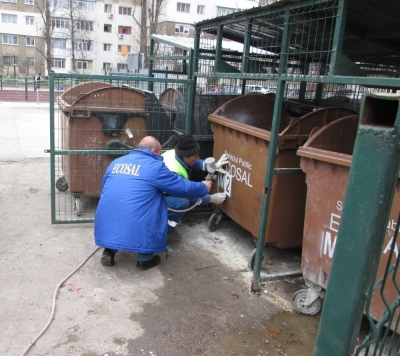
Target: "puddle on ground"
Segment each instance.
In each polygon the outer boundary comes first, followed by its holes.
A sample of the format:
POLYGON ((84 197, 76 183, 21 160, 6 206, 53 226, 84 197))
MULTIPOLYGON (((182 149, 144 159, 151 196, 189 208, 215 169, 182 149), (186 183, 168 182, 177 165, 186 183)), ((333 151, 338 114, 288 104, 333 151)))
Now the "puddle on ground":
POLYGON ((236 334, 223 335, 218 337, 218 342, 224 349, 227 355, 253 355, 261 356, 265 355, 274 356, 282 355, 291 356, 309 356, 313 354, 314 347, 320 318, 319 316, 311 316, 303 315, 293 312, 285 311, 272 316, 270 319, 262 319, 260 328, 243 331, 236 334))

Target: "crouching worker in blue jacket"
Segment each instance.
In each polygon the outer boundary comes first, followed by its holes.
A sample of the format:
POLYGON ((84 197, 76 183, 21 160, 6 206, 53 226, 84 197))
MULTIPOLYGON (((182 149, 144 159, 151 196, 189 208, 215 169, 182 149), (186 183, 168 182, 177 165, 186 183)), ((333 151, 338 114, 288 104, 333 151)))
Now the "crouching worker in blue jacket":
POLYGON ((158 140, 151 136, 147 136, 141 140, 137 148, 132 150, 129 154, 114 160, 107 169, 102 181, 102 191, 95 217, 95 227, 94 232, 96 244, 105 248, 101 258, 101 263, 106 266, 113 266, 116 253, 120 250, 138 253, 137 269, 144 270, 157 266, 160 262, 160 257, 152 254, 167 251, 168 213, 164 192, 177 197, 192 198, 205 195, 210 191, 212 183, 208 181, 200 182, 192 182, 170 171, 165 165, 161 156, 162 149, 158 140))

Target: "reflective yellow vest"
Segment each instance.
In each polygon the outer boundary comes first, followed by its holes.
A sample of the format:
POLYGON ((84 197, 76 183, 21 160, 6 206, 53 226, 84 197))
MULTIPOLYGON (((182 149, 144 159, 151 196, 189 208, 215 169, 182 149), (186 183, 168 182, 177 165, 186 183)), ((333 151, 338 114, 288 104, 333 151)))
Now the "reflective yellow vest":
POLYGON ((186 179, 188 179, 188 173, 184 166, 176 159, 176 154, 174 149, 167 151, 161 155, 164 157, 164 162, 166 166, 170 169, 170 171, 174 172, 179 175, 185 178, 186 179))

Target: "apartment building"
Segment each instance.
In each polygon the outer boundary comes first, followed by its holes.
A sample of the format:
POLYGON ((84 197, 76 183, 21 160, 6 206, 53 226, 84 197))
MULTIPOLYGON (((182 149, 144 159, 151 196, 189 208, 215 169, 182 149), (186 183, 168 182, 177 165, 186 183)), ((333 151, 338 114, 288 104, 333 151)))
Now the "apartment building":
MULTIPOLYGON (((39 72, 46 76, 50 71, 61 73, 102 74, 117 71, 126 71, 128 67, 128 53, 139 53, 139 44, 141 5, 141 0, 50 0, 51 19, 47 25, 51 27, 51 46, 53 61, 51 68, 46 68, 43 11, 43 0, 0 0, 0 12, 1 16, 0 29, 0 62, 3 76, 33 75, 39 72)), ((158 20, 157 34, 192 37, 195 23, 206 19, 229 14, 239 10, 251 8, 259 5, 258 0, 164 0, 158 20)))

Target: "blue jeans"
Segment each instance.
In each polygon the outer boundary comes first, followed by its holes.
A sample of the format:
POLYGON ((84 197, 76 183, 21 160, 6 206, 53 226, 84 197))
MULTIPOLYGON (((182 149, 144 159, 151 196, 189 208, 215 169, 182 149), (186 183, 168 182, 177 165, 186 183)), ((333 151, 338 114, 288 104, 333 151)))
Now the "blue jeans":
MULTIPOLYGON (((166 199, 167 207, 176 210, 185 210, 194 205, 198 200, 198 198, 189 199, 185 198, 179 198, 170 196, 166 196, 165 199, 166 199)), ((173 221, 177 223, 182 219, 186 212, 179 213, 177 212, 168 211, 168 220, 173 221)), ((201 206, 210 204, 210 195, 208 194, 202 198, 201 206)), ((168 224, 168 233, 174 228, 168 224)))

